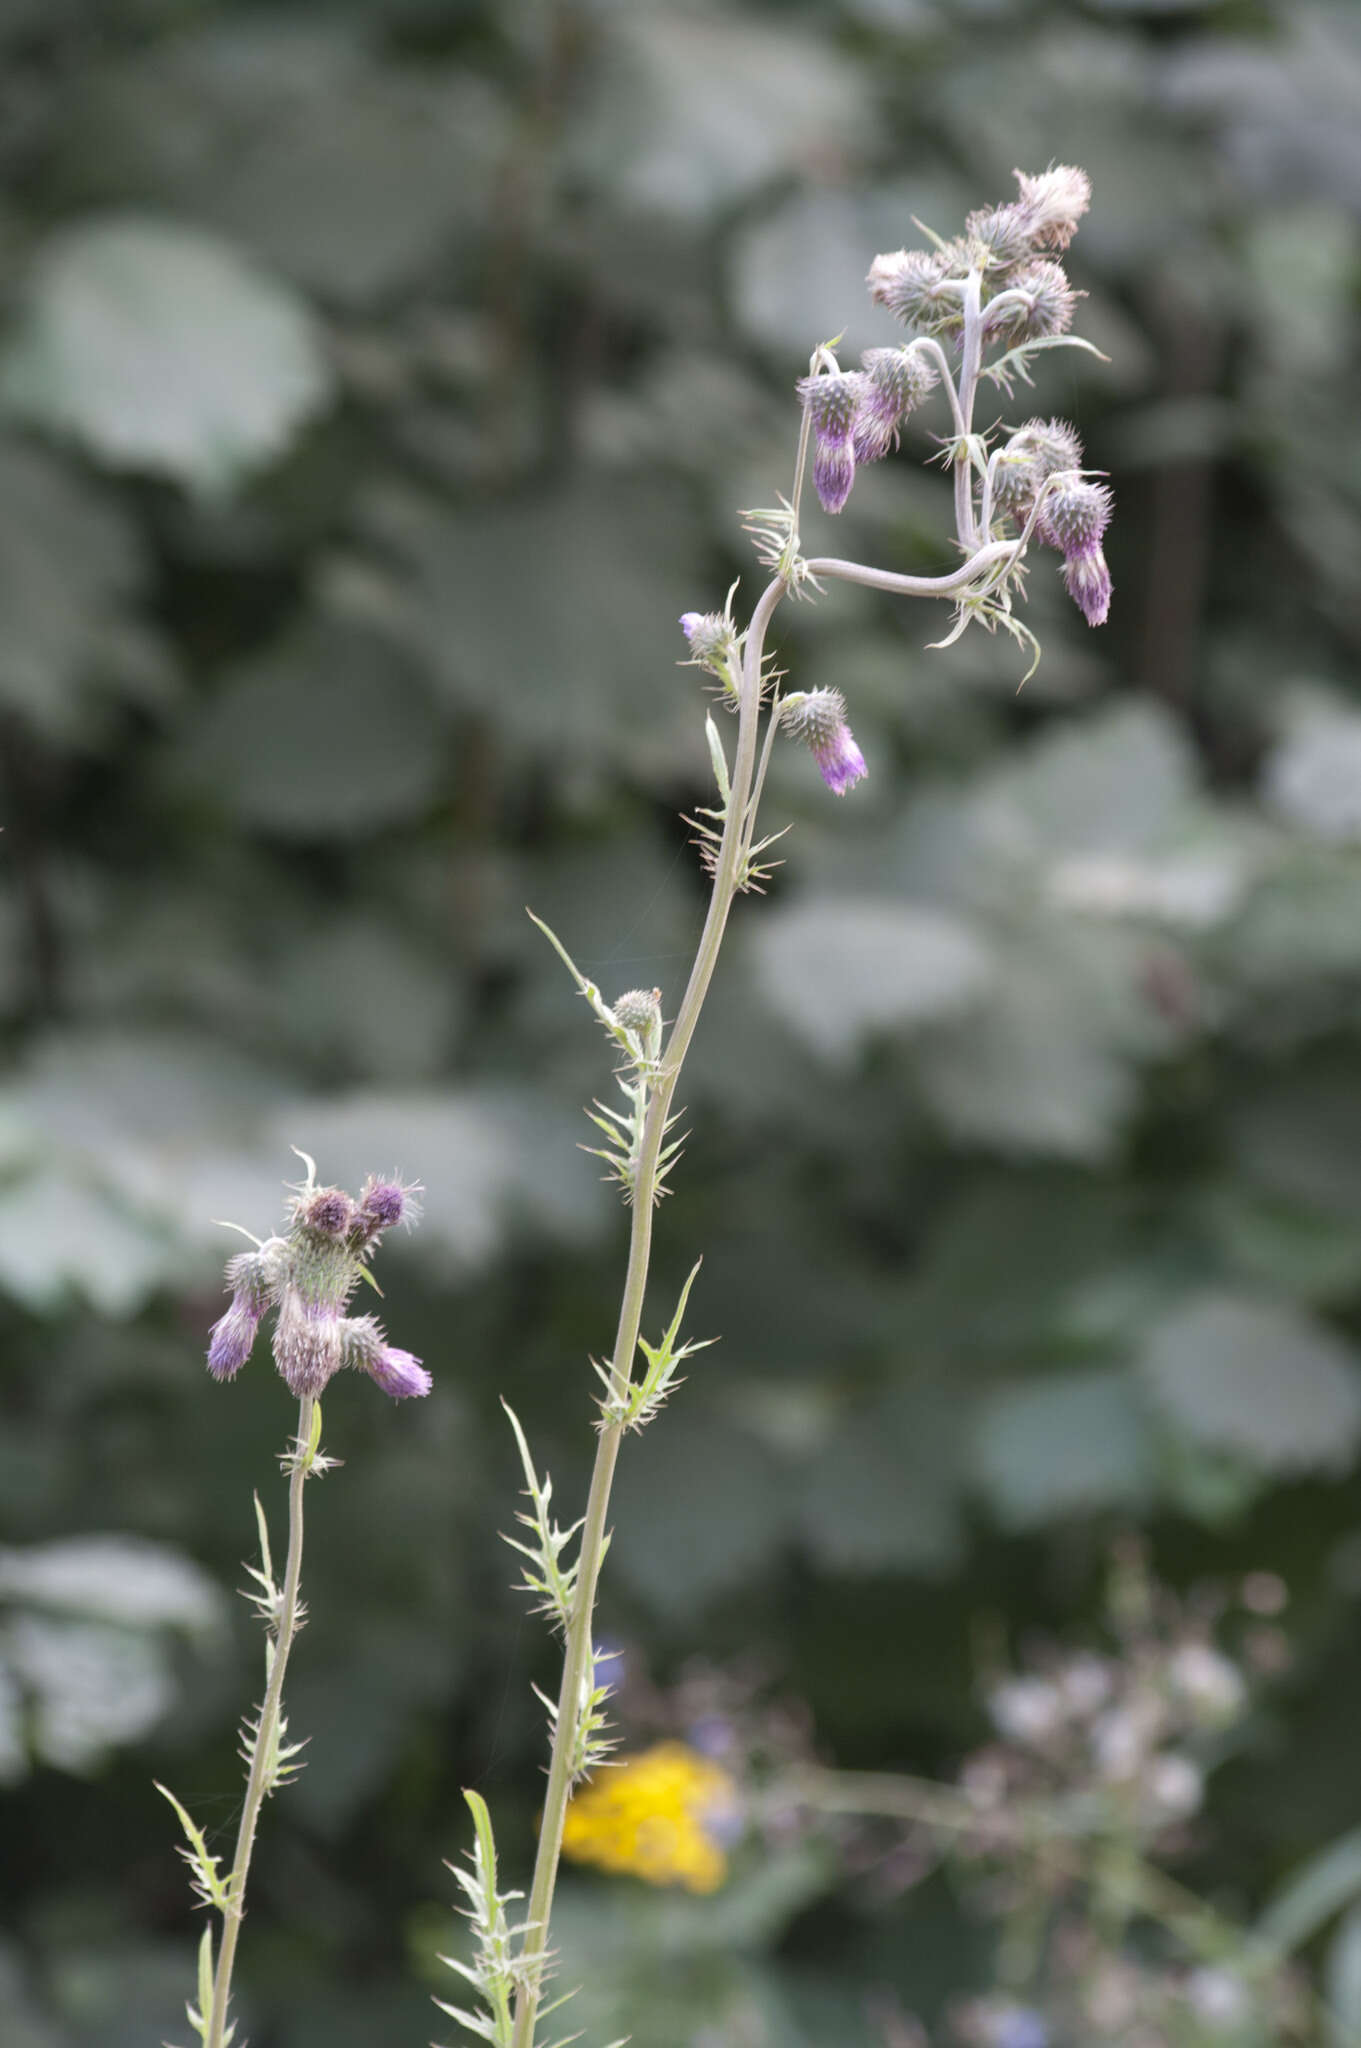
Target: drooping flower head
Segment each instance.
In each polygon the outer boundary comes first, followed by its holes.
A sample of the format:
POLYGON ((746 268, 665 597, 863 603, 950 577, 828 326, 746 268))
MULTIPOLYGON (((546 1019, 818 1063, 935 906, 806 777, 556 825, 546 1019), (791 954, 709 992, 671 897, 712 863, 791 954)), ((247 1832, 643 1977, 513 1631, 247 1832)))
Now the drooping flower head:
POLYGON ((839 513, 847 501, 854 478, 853 427, 867 384, 862 373, 834 370, 800 379, 797 388, 815 435, 814 482, 821 505, 830 513, 839 513))
POLYGON ((1063 579, 1070 594, 1091 626, 1102 624, 1107 618, 1112 592, 1111 577, 1100 545, 1114 506, 1109 488, 1089 480, 1075 470, 1053 472, 1046 483, 1036 527, 1041 539, 1060 550, 1064 557, 1063 579))
POLYGON ((861 357, 864 385, 853 424, 852 449, 856 464, 877 461, 897 444, 899 424, 928 394, 939 380, 935 365, 920 350, 909 347, 884 347, 867 350, 861 357))
POLYGON ((416 1189, 394 1178, 369 1177, 358 1203, 344 1189, 317 1186, 311 1169, 307 1181, 293 1192, 286 1230, 231 1260, 226 1276, 233 1300, 210 1334, 208 1368, 217 1379, 231 1378, 245 1363, 264 1315, 272 1308, 278 1311, 272 1345, 276 1367, 297 1396, 318 1396, 338 1369, 352 1365, 367 1372, 384 1390, 398 1397, 428 1393, 431 1379, 412 1354, 391 1348, 373 1317, 350 1318, 344 1313, 374 1245, 386 1230, 414 1217, 416 1189))
POLYGON ((808 747, 828 788, 840 796, 868 773, 864 758, 854 739, 845 716, 845 699, 839 691, 828 688, 806 693, 794 693, 783 700, 779 713, 784 730, 808 747))

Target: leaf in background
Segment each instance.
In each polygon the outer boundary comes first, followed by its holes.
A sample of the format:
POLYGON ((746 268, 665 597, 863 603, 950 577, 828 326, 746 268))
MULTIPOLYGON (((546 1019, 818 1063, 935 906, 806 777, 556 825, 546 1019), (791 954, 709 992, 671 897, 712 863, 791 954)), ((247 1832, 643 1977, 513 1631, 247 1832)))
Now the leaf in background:
POLYGON ((1147 1505, 1153 1489, 1154 1467, 1152 1437, 1131 1375, 1116 1369, 1046 1376, 1021 1387, 1004 1389, 986 1398, 977 1420, 973 1459, 978 1480, 1001 1525, 1014 1531, 1040 1527, 1069 1514, 1109 1509, 1136 1510, 1147 1505))
POLYGON ((872 105, 859 73, 828 41, 767 21, 704 11, 641 8, 625 12, 604 51, 589 111, 577 130, 576 165, 620 203, 663 215, 693 218, 739 201, 773 179, 816 166, 825 177, 827 163, 864 153, 876 132, 872 105))
POLYGON ((182 1553, 129 1535, 113 1534, 71 1537, 23 1549, 0 1549, 0 1600, 18 1601, 47 1612, 89 1617, 131 1628, 174 1627, 200 1638, 212 1638, 223 1626, 228 1604, 214 1580, 182 1553))
POLYGON ((40 449, 8 439, 0 443, 0 614, 5 620, 5 657, 0 666, 0 700, 51 742, 87 744, 101 733, 97 712, 104 701, 121 696, 159 705, 170 695, 173 680, 164 648, 131 612, 148 578, 142 548, 128 514, 95 480, 83 478, 40 449))
POLYGON ((1265 1942, 1289 1955, 1308 1941, 1339 1911, 1361 1895, 1361 1827, 1336 1838, 1289 1876, 1260 1913, 1253 1932, 1265 1942))
POLYGON ((1325 1996, 1330 2012, 1353 2039, 1361 2034, 1361 1906, 1353 1905, 1344 1916, 1329 1946, 1324 1975, 1325 1996))
POLYGON ((1361 840, 1361 712, 1325 691, 1300 689, 1287 702, 1281 719, 1282 737, 1266 761, 1263 783, 1267 803, 1286 821, 1308 837, 1330 844, 1351 844, 1361 840))
POLYGON ((1353 1352, 1331 1330, 1284 1305, 1245 1296, 1208 1293, 1187 1302, 1152 1329, 1137 1364, 1167 1418, 1199 1443, 1234 1453, 1268 1471, 1347 1470, 1361 1435, 1361 1378, 1353 1352))
POLYGON ((828 1062, 845 1065, 869 1037, 957 1016, 981 1004, 991 985, 991 963, 983 943, 967 922, 947 912, 885 900, 815 896, 769 912, 751 937, 752 957, 764 1000, 794 1035, 828 1062))
POLYGON ((675 493, 648 477, 606 481, 594 479, 453 514, 430 499, 384 489, 371 496, 360 517, 384 553, 405 565, 415 633, 432 681, 457 705, 494 718, 501 733, 520 750, 576 777, 599 778, 622 761, 645 781, 673 788, 681 763, 705 775, 700 698, 689 671, 676 669, 686 650, 676 620, 714 587, 696 521, 675 493))
POLYGON ((696 1413, 696 1388, 687 1387, 681 1402, 658 1429, 646 1431, 621 1460, 614 1493, 611 1569, 657 1614, 675 1621, 692 1618, 707 1602, 764 1579, 791 1534, 784 1476, 761 1445, 722 1416, 696 1413))
POLYGON ((110 467, 160 472, 203 492, 224 491, 249 470, 280 456, 302 426, 330 397, 330 376, 307 309, 292 291, 256 269, 215 235, 149 216, 125 215, 98 219, 61 230, 43 246, 24 288, 18 328, 0 362, 0 401, 15 415, 77 442, 110 467))
POLYGON ((930 1034, 917 1052, 918 1066, 927 1098, 956 1137, 1007 1151, 1098 1162, 1109 1154, 1136 1100, 1135 1054, 1156 1052, 1163 1037, 1138 982, 1142 948, 1129 933, 1099 927, 1082 932, 1054 920, 1010 933, 989 1002, 950 1028, 930 1034))
POLYGON ((290 838, 360 839, 425 812, 446 770, 448 748, 444 722, 408 658, 382 639, 332 620, 310 620, 260 658, 235 671, 208 705, 175 765, 245 823, 290 838))
POLYGON ((948 1574, 959 1562, 964 1544, 960 1502, 960 1430, 958 1414, 934 1390, 908 1386, 856 1411, 841 1422, 811 1460, 802 1489, 800 1527, 817 1566, 834 1573, 895 1573, 931 1577, 948 1574))

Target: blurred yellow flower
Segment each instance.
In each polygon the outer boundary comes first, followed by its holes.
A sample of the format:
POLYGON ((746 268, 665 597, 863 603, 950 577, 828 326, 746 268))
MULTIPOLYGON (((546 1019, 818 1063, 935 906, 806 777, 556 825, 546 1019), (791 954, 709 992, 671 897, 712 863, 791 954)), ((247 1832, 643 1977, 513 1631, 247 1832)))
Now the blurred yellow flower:
POLYGON ((741 1827, 736 1783, 725 1769, 683 1743, 668 1740, 602 1770, 594 1781, 571 1798, 565 1820, 563 1851, 569 1858, 614 1873, 632 1874, 656 1885, 678 1884, 696 1893, 714 1892, 724 1881, 728 1868, 724 1845, 741 1827))

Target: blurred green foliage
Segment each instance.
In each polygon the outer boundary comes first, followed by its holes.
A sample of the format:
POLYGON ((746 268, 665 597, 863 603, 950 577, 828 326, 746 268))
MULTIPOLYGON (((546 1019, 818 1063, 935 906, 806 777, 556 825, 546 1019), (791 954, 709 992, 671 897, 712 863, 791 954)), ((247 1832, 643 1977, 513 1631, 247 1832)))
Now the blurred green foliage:
MULTIPOLYGON (((289 1708, 310 1764, 266 1819, 239 1982, 255 2048, 428 2040, 433 2018, 414 1960, 445 1943, 468 1783, 492 1801, 509 1875, 529 1864, 551 1649, 508 1592, 517 1461, 496 1397, 512 1399, 569 1515, 589 1458, 590 1365, 612 1329, 623 1223, 582 1153, 575 1107, 603 1085, 600 1041, 521 906, 547 918, 605 992, 656 981, 675 1001, 702 913, 701 879, 676 814, 704 800, 705 746, 676 616, 754 577, 734 511, 788 487, 795 380, 821 338, 889 339, 861 284, 870 257, 1009 190, 1012 165, 1084 164, 1096 189, 1071 265, 1107 363, 1054 358, 1020 408, 1073 414, 1116 491, 1113 624, 1090 636, 1043 559, 1030 579, 1045 663, 1019 698, 1015 650, 980 638, 928 655, 941 615, 842 588, 780 620, 779 653, 799 685, 843 688, 872 774, 839 805, 794 748, 771 775, 770 823, 796 822, 769 902, 743 906, 685 1081, 691 1142, 660 1224, 658 1304, 704 1251, 690 1326, 724 1338, 622 1468, 601 1625, 666 1677, 685 1654, 759 1650, 843 1765, 946 1769, 979 1730, 972 1659, 990 1633, 1081 1628, 1112 1528, 1141 1519, 1171 1579, 1269 1566, 1292 1583, 1298 1657, 1249 1756, 1221 1773, 1194 1875, 1245 1911, 1355 1812, 1361 1304, 1361 421, 1357 416, 1361 23, 1327 0, 627 0, 4 0, 0 340, 0 999, 11 1062, 0 1105, 0 1528, 1 2014, 11 2048, 134 2048, 181 2031, 196 1931, 155 1776, 169 1777, 211 1835, 233 1818, 235 1721, 257 1684, 258 1644, 230 1601, 292 1412, 261 1361, 224 1390, 199 1365, 229 1242, 214 1217, 271 1229, 296 1142, 342 1183, 394 1166, 426 1182, 427 1220, 384 1270, 387 1323, 437 1374, 420 1413, 339 1384, 325 1404, 336 1473, 309 1504, 306 1630, 289 1708)), ((836 1897, 826 1872, 775 1869, 718 1912, 579 1878, 563 1888, 567 1950, 601 1957, 601 2025, 652 2043, 867 2043, 876 1985, 920 2010, 988 1978, 978 1934, 942 1896, 836 1897)), ((809 542, 903 569, 943 569, 948 493, 920 435, 809 542)))

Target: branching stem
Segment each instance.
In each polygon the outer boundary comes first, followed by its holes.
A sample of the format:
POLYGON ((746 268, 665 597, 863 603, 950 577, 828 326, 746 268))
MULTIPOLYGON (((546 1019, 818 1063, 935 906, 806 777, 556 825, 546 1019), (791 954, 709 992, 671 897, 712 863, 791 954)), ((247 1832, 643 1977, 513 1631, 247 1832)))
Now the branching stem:
MULTIPOLYGON (((627 1272, 610 1368, 611 1395, 618 1401, 631 1382, 649 1268, 656 1175, 672 1097, 712 979, 738 880, 757 747, 764 641, 769 622, 786 589, 782 577, 770 582, 757 605, 746 637, 732 791, 718 853, 708 911, 688 983, 662 1058, 662 1076, 652 1091, 635 1182, 627 1272)), ((622 1431, 617 1422, 600 1430, 581 1541, 576 1595, 567 1639, 553 1746, 521 1958, 522 1988, 517 2002, 513 2048, 532 2048, 542 1987, 548 1931, 571 1781, 571 1764, 579 1703, 591 1666, 593 1609, 606 1538, 609 1500, 622 1431)))

